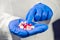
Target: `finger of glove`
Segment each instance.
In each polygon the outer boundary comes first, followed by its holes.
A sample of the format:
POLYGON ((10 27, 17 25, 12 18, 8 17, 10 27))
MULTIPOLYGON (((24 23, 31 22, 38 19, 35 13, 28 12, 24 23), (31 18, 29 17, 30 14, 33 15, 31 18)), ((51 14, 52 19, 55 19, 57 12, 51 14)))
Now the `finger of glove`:
POLYGON ((36 8, 37 11, 34 17, 34 21, 40 21, 42 15, 41 15, 43 11, 42 10, 41 8, 36 8))
POLYGON ((35 8, 31 8, 27 14, 26 19, 27 23, 31 22, 34 16, 36 11, 35 8))
POLYGON ((30 35, 32 35, 44 32, 45 31, 49 28, 48 27, 46 24, 38 24, 34 25, 36 27, 34 29, 29 31, 28 29, 29 36, 30 35))

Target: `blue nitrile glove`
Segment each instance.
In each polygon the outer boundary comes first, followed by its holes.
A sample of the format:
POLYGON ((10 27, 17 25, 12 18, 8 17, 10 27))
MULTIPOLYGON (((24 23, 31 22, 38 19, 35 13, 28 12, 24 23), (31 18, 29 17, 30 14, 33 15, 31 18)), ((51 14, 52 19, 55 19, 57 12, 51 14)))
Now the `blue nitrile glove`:
POLYGON ((44 4, 40 3, 37 4, 31 8, 27 14, 26 19, 28 23, 32 21, 34 19, 35 22, 39 21, 50 20, 53 14, 52 10, 50 9, 52 8, 50 8, 44 4))
POLYGON ((40 4, 36 4, 33 8, 31 8, 26 17, 26 20, 22 19, 20 19, 12 20, 9 24, 9 28, 10 32, 14 34, 23 38, 34 35, 40 33, 41 33, 47 30, 48 28, 49 27, 45 24, 34 23, 37 21, 37 22, 40 21, 46 20, 50 20, 53 14, 52 10, 47 6, 43 4, 39 3, 40 4), (19 26, 18 25, 22 22, 20 21, 25 21, 29 24, 33 24, 31 25, 34 26, 34 29, 30 30, 26 30, 19 28, 19 26), (34 22, 32 22, 32 19, 34 19, 34 22))
POLYGON ((10 32, 18 36, 23 38, 34 35, 40 33, 41 33, 47 30, 48 28, 48 26, 44 24, 37 24, 33 22, 29 23, 32 24, 34 27, 34 29, 30 30, 26 30, 19 28, 19 26, 18 25, 22 22, 20 21, 25 21, 22 19, 15 19, 17 20, 12 20, 9 24, 9 28, 10 32))

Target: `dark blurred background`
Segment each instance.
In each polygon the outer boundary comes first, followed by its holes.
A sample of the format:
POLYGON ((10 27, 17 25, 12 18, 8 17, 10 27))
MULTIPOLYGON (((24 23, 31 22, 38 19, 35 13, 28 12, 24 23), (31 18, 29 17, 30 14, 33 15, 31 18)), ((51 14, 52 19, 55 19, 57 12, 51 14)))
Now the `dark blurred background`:
POLYGON ((56 20, 54 23, 53 21, 53 26, 54 36, 54 40, 60 40, 60 19, 56 20))

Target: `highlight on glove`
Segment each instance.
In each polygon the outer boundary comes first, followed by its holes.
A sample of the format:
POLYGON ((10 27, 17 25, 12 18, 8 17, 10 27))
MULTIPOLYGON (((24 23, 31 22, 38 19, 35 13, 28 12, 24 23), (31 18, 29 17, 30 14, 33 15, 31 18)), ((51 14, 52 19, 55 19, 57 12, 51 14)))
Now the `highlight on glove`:
POLYGON ((29 10, 29 11, 26 16, 26 17, 25 21, 24 19, 16 19, 11 21, 8 26, 9 26, 9 28, 10 32, 18 36, 23 38, 27 37, 38 34, 39 33, 45 32, 48 28, 48 25, 47 24, 43 24, 35 23, 37 22, 46 20, 50 20, 53 14, 52 10, 50 9, 52 8, 50 8, 44 4, 40 3, 39 3, 35 5, 29 10), (34 21, 34 22, 32 21, 33 19, 34 21))

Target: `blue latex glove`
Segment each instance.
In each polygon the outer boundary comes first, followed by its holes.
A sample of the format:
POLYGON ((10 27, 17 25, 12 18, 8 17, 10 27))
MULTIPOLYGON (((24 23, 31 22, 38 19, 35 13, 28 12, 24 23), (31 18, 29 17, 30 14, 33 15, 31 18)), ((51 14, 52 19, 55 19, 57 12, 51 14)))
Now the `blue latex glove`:
POLYGON ((47 6, 41 3, 39 3, 37 4, 30 9, 26 16, 26 19, 28 23, 32 21, 34 19, 35 22, 39 21, 50 20, 53 14, 52 10, 50 10, 52 9, 47 6))
POLYGON ((14 34, 24 38, 30 36, 40 33, 41 33, 47 30, 48 28, 49 27, 45 24, 34 23, 37 21, 37 22, 40 21, 46 20, 50 20, 53 14, 51 9, 47 6, 43 4, 39 3, 40 4, 36 4, 33 8, 31 8, 26 17, 26 20, 20 19, 12 20, 9 24, 9 28, 10 32, 14 34), (28 23, 33 25, 34 27, 34 29, 30 30, 24 30, 18 27, 20 26, 18 26, 21 22, 22 21, 26 21, 28 23), (35 22, 32 22, 32 20, 33 18, 35 22))
POLYGON ((10 32, 18 36, 23 38, 34 35, 40 33, 41 33, 47 30, 48 28, 48 26, 44 24, 37 24, 33 22, 29 23, 32 24, 34 27, 34 29, 30 30, 24 30, 20 28, 19 28, 18 24, 19 25, 21 21, 25 21, 22 19, 15 19, 17 20, 12 20, 9 24, 9 28, 10 32))

